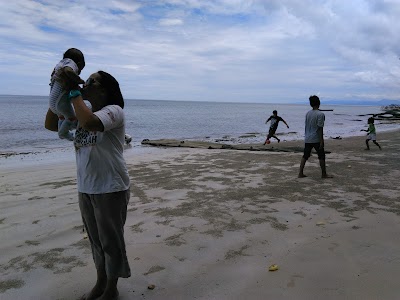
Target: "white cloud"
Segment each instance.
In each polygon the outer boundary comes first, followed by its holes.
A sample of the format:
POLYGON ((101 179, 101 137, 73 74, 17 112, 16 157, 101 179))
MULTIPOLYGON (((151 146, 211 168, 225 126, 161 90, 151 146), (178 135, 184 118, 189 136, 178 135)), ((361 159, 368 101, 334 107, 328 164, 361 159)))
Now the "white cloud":
POLYGON ((124 65, 120 67, 131 70, 139 70, 141 67, 138 65, 124 65))
POLYGON ((112 1, 111 0, 112 5, 111 8, 114 9, 119 9, 125 12, 131 13, 135 13, 141 6, 140 4, 132 2, 114 1, 116 0, 112 1))
POLYGON ((132 98, 240 101, 244 99, 259 101, 266 99, 285 101, 301 100, 312 91, 318 90, 323 97, 334 98, 361 97, 366 99, 386 96, 399 97, 400 47, 397 41, 400 24, 397 20, 400 12, 400 1, 358 0, 351 1, 239 0, 158 0, 146 1, 121 0, 107 1, 15 0, 3 3, 0 18, 0 93, 21 94, 47 94, 49 73, 68 47, 79 47, 85 54, 87 64, 81 76, 85 77, 101 68, 114 74, 120 82, 126 96, 132 98), (21 92, 20 81, 29 83, 21 92))
POLYGON ((159 22, 160 25, 163 26, 170 26, 183 25, 183 21, 180 19, 161 19, 159 22))

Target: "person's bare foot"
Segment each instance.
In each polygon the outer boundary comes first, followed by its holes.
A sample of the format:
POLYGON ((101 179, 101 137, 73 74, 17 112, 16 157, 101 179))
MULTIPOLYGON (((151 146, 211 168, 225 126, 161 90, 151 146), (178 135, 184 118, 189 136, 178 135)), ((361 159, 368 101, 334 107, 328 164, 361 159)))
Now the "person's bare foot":
POLYGON ((80 299, 81 300, 94 300, 101 296, 103 296, 102 295, 104 291, 104 287, 100 287, 100 285, 96 284, 91 291, 87 294, 83 295, 80 299))
POLYGON ((333 178, 333 176, 331 175, 325 174, 324 176, 323 174, 321 178, 325 179, 329 178, 333 178))
POLYGON ((117 289, 112 290, 110 289, 106 289, 102 295, 96 300, 114 300, 118 299, 119 293, 117 289))
POLYGON ((308 177, 304 174, 300 174, 299 173, 298 178, 303 178, 308 177))
POLYGON ((369 148, 365 148, 364 150, 371 150, 369 148))

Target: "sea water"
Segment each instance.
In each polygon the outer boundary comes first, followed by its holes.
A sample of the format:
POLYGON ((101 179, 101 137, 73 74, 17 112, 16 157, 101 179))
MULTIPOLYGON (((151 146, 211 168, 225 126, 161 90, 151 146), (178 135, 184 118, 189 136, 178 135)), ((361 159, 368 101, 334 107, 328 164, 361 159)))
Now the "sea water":
MULTIPOLYGON (((228 143, 262 143, 270 126, 264 123, 274 110, 288 123, 289 128, 281 122, 276 133, 282 141, 304 139, 304 120, 306 112, 311 109, 309 105, 295 104, 245 103, 145 100, 135 100, 125 99, 126 132, 133 137, 132 145, 125 152, 142 151, 150 146, 140 145, 143 139, 159 139, 164 138, 197 140, 228 143)), ((48 106, 48 98, 44 96, 15 96, 1 95, 0 100, 0 164, 4 164, 12 156, 31 156, 33 160, 40 160, 53 157, 73 157, 73 147, 71 142, 59 139, 57 133, 48 131, 44 127, 44 121, 48 106)), ((366 129, 367 125, 368 114, 380 113, 380 107, 372 106, 341 106, 337 105, 325 106, 322 102, 321 109, 333 109, 325 112, 326 120, 324 131, 325 138, 345 137, 366 134, 360 129, 366 129)), ((377 120, 376 125, 377 133, 398 128, 398 124, 383 123, 377 120)))

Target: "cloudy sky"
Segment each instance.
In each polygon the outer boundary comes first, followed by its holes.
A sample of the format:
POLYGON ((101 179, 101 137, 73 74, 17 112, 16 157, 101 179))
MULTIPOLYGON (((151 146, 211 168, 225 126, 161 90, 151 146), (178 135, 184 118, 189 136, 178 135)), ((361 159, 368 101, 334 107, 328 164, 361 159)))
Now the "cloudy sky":
POLYGON ((121 0, 111 1, 93 0, 77 1, 55 0, 1 0, 0 21, 0 94, 31 95, 48 95, 50 73, 67 48, 74 47, 81 49, 86 59, 86 66, 81 75, 85 79, 96 70, 104 70, 114 75, 120 83, 123 94, 127 99, 157 99, 205 101, 261 102, 297 102, 306 99, 313 93, 324 99, 347 100, 353 99, 365 101, 400 98, 400 45, 399 41, 400 23, 400 0, 191 0, 121 0))

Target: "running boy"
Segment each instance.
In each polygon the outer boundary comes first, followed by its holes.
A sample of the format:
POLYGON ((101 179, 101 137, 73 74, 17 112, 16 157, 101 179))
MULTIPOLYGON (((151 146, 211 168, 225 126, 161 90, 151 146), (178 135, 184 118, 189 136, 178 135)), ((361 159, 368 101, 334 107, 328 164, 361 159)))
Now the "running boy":
POLYGON ((264 146, 265 144, 269 144, 269 139, 272 137, 276 138, 279 144, 280 140, 275 134, 276 131, 278 127, 279 122, 282 121, 289 129, 289 127, 285 120, 279 116, 278 117, 277 112, 278 111, 274 110, 272 115, 267 119, 265 123, 267 124, 270 120, 271 121, 268 135, 266 141, 264 142, 264 146))
POLYGON ((75 114, 64 85, 63 76, 67 77, 69 82, 72 81, 78 84, 83 84, 84 82, 79 76, 80 73, 85 65, 84 57, 81 51, 75 48, 70 48, 64 53, 63 58, 55 67, 51 75, 49 102, 49 107, 54 114, 58 115, 59 119, 58 126, 58 134, 61 139, 66 139, 72 141, 74 137, 70 130, 74 128, 76 122, 75 114))
POLYGON ((366 147, 368 147, 364 150, 370 150, 369 144, 369 140, 372 140, 374 144, 378 146, 381 151, 381 147, 376 141, 376 130, 374 124, 374 119, 375 118, 371 117, 369 118, 368 119, 368 129, 366 130, 362 130, 360 131, 365 131, 367 132, 366 147))

